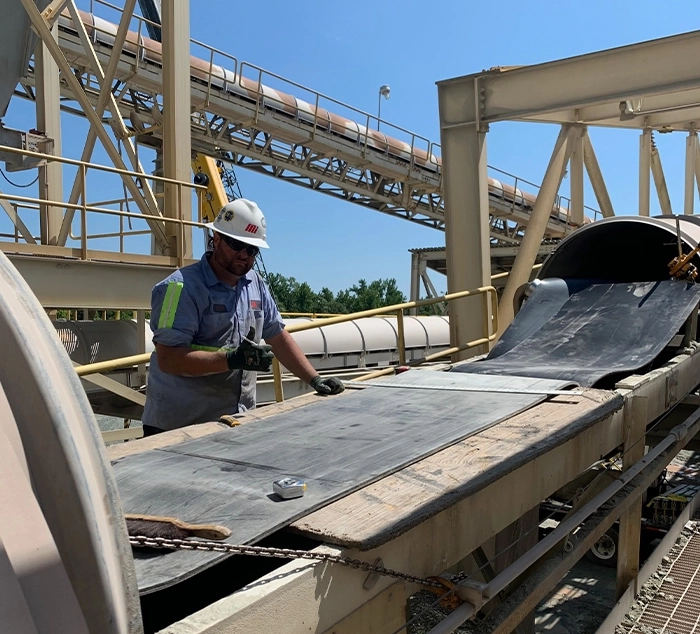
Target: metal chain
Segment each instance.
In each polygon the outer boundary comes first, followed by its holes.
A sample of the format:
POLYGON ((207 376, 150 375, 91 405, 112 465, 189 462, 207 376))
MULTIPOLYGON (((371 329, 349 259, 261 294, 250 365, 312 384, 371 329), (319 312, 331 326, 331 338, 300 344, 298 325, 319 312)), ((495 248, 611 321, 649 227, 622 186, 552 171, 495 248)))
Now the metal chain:
POLYGON ((244 555, 288 559, 303 559, 334 563, 368 572, 377 573, 381 575, 398 579, 432 588, 445 589, 444 585, 436 581, 404 573, 359 560, 330 554, 310 552, 303 550, 231 544, 213 541, 169 539, 155 537, 135 536, 128 536, 131 546, 158 548, 176 550, 186 550, 216 552, 244 555))

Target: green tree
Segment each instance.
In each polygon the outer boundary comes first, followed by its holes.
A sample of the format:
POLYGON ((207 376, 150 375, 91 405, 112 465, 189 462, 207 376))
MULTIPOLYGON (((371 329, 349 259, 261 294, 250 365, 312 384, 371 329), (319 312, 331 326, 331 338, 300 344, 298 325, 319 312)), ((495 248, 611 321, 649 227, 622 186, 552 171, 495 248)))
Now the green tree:
POLYGON ((268 273, 266 280, 281 312, 352 313, 399 303, 406 302, 405 297, 398 288, 395 279, 380 279, 368 283, 363 279, 348 289, 342 290, 335 295, 325 286, 319 293, 314 292, 306 282, 301 283, 292 277, 286 277, 277 273, 268 273))

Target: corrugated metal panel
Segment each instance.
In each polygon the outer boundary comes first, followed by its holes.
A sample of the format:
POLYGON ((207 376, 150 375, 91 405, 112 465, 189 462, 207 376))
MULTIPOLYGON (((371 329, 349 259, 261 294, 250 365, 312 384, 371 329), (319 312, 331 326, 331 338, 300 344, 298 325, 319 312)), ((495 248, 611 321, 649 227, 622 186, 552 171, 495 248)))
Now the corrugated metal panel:
MULTIPOLYGON (((397 347, 396 319, 377 317, 357 320, 355 323, 362 333, 364 341, 364 351, 368 352, 393 349, 397 347)), ((331 337, 332 327, 328 327, 328 335, 331 337)))

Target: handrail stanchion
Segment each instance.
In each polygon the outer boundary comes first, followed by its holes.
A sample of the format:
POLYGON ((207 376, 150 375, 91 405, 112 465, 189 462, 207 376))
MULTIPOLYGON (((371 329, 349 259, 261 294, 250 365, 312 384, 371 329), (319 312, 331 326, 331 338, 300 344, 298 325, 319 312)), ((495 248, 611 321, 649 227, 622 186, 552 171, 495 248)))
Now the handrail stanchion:
POLYGON ((86 191, 86 167, 84 164, 80 166, 81 172, 81 199, 82 204, 81 211, 81 260, 87 260, 87 214, 86 191))
POLYGON ((178 233, 179 237, 179 244, 177 250, 177 255, 178 267, 181 268, 184 266, 185 238, 184 210, 182 204, 182 187, 179 182, 176 186, 177 188, 178 212, 177 216, 179 221, 177 224, 179 229, 178 233))
POLYGON ((273 376, 275 392, 275 396, 276 402, 284 402, 284 394, 282 381, 282 377, 281 366, 277 358, 274 358, 272 366, 273 372, 273 376))
MULTIPOLYGON (((213 75, 213 66, 214 50, 210 50, 210 60, 209 64, 208 75, 207 92, 205 102, 205 107, 209 107, 211 100, 212 79, 213 75)), ((223 74, 222 83, 225 84, 226 79, 225 72, 223 74)), ((222 70, 226 70, 223 67, 222 65, 222 70)), ((234 79, 235 81, 235 74, 234 79)))
POLYGON ((314 140, 316 137, 318 122, 318 118, 319 100, 320 96, 319 93, 316 93, 315 98, 314 114, 314 118, 313 127, 311 135, 311 140, 314 140))
POLYGON ((404 319, 403 309, 397 310, 397 321, 398 341, 398 345, 399 365, 406 365, 406 357, 404 319))

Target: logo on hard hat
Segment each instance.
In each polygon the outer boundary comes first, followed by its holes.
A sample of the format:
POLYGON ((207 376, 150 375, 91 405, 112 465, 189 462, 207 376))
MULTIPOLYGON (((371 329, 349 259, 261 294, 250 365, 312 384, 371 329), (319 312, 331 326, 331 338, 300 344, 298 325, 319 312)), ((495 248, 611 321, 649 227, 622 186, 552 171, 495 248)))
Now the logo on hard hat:
POLYGON ((252 223, 250 223, 246 226, 245 231, 251 233, 256 234, 258 230, 258 226, 252 223))
POLYGON ((233 210, 228 209, 224 214, 224 219, 225 221, 229 222, 234 218, 234 214, 233 210))

